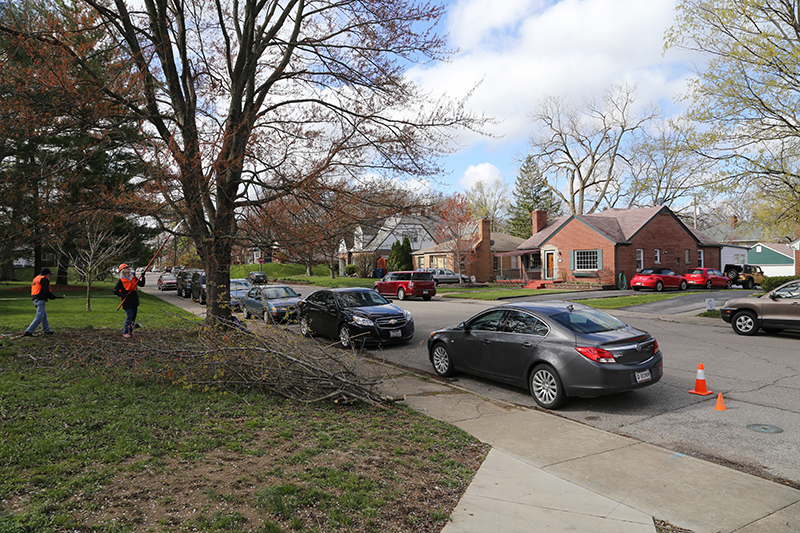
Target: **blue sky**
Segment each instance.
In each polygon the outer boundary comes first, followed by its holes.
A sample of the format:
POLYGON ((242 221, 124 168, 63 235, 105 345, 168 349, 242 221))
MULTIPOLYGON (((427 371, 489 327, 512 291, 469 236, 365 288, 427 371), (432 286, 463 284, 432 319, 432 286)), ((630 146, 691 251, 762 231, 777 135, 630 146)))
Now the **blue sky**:
POLYGON ((683 52, 663 50, 663 34, 673 21, 676 0, 447 0, 448 12, 443 31, 449 34, 451 47, 461 50, 450 63, 412 69, 408 74, 424 88, 459 98, 481 81, 469 104, 472 111, 494 117, 499 123, 488 130, 497 138, 463 135, 459 138, 460 150, 443 161, 449 173, 436 188, 448 193, 462 192, 478 179, 490 180, 499 175, 513 189, 520 157, 524 154, 532 127, 528 115, 544 95, 563 95, 578 102, 586 96, 600 97, 604 89, 623 82, 636 84, 639 103, 657 102, 674 114, 683 111, 676 98, 685 91, 688 62, 692 59, 683 52))

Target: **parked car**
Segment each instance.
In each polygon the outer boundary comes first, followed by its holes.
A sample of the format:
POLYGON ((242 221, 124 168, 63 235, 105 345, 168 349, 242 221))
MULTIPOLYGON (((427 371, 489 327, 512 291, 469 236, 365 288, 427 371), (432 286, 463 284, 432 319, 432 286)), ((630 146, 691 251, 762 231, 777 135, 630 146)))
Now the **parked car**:
POLYGON ((161 291, 170 290, 175 290, 177 287, 177 281, 175 275, 170 272, 162 272, 159 276, 157 283, 157 289, 161 291))
POLYGON ((631 279, 631 288, 635 291, 644 288, 652 289, 659 292, 667 288, 676 288, 680 290, 686 290, 688 284, 686 279, 682 276, 677 274, 671 269, 664 267, 654 267, 650 268, 645 268, 631 279))
POLYGON ((204 271, 201 270, 193 272, 191 279, 191 284, 190 288, 191 294, 191 300, 195 301, 202 305, 206 305, 206 275, 204 271))
POLYGON ((231 279, 229 287, 231 302, 231 310, 238 311, 243 309, 242 300, 253 286, 250 282, 245 279, 231 279))
POLYGON ((319 334, 338 340, 342 347, 361 346, 368 344, 382 344, 405 341, 414 336, 414 323, 411 313, 392 304, 374 290, 363 288, 342 288, 338 289, 320 289, 301 300, 299 306, 300 328, 303 335, 309 336, 319 334))
POLYGON ((563 405, 568 397, 592 397, 645 387, 658 382, 663 375, 662 354, 654 337, 647 333, 627 325, 614 317, 589 306, 562 301, 543 301, 506 304, 482 311, 460 324, 432 332, 428 340, 429 357, 435 371, 439 376, 448 377, 457 372, 468 373, 529 389, 537 404, 544 408, 555 409, 563 405))
POLYGON ((688 271, 684 276, 688 284, 702 287, 709 289, 714 287, 727 288, 731 288, 732 281, 719 270, 710 268, 696 268, 688 271))
POLYGON ((274 321, 279 322, 296 318, 301 295, 295 292, 291 287, 282 285, 253 286, 242 300, 242 306, 244 317, 248 319, 254 316, 262 318, 266 322, 274 321))
POLYGON ((191 282, 194 271, 193 269, 182 269, 176 276, 176 288, 178 296, 185 298, 191 297, 191 282))
POLYGON ((259 271, 254 271, 248 273, 245 279, 254 285, 265 284, 269 283, 268 277, 267 277, 266 273, 259 271))
POLYGON ((747 289, 751 289, 756 285, 760 286, 762 282, 766 277, 760 266, 744 264, 745 265, 726 264, 723 270, 726 276, 730 278, 733 284, 741 285, 747 289))
POLYGON ((463 274, 456 274, 453 270, 444 268, 425 268, 420 271, 430 272, 433 276, 434 280, 437 285, 441 283, 459 283, 459 275, 462 282, 467 284, 470 280, 469 277, 463 274))
POLYGON ((768 333, 776 333, 784 329, 800 329, 800 280, 792 280, 757 298, 740 298, 728 300, 720 310, 721 319, 730 324, 735 332, 740 335, 754 335, 761 329, 768 333))
POLYGON ((414 271, 398 271, 389 273, 380 280, 373 283, 373 289, 381 295, 396 296, 399 300, 404 300, 408 297, 421 297, 428 302, 436 293, 436 285, 432 273, 428 272, 414 271))

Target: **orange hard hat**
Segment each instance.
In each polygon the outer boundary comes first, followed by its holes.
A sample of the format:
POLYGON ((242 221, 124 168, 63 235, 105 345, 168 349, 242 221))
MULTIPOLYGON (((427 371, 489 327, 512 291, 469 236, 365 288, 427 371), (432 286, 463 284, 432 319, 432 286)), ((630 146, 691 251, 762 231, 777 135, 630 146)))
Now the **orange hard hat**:
POLYGON ((128 268, 130 266, 124 263, 119 265, 118 270, 119 271, 121 272, 123 269, 128 268))

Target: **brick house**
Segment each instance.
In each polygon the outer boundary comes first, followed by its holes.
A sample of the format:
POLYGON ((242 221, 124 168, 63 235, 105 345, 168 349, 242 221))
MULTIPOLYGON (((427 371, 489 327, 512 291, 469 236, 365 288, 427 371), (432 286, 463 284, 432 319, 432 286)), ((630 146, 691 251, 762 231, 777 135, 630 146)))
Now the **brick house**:
MULTIPOLYGON (((510 277, 515 274, 519 275, 518 257, 504 257, 503 252, 514 251, 525 239, 497 232, 491 232, 491 222, 488 218, 475 221, 474 236, 474 243, 472 247, 471 257, 466 261, 467 265, 462 273, 470 277, 474 277, 476 282, 487 282, 510 277), (516 271, 511 267, 517 264, 516 271)), ((415 269, 428 268, 447 268, 457 271, 454 264, 453 257, 447 246, 436 245, 411 253, 415 269)))
POLYGON ((519 246, 517 251, 504 255, 520 255, 524 263, 523 280, 553 280, 593 282, 619 285, 623 275, 628 282, 641 268, 657 266, 668 267, 681 275, 691 268, 705 266, 718 268, 722 244, 685 224, 666 206, 636 209, 610 209, 599 213, 559 217, 547 224, 547 212, 535 210, 532 214, 533 235, 519 246))

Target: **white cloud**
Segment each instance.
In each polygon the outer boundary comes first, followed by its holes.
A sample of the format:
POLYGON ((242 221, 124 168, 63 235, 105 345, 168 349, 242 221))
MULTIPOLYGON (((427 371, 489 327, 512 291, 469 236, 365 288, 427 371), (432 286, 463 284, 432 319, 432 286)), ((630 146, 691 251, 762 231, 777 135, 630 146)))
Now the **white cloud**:
POLYGON ((503 181, 503 172, 497 167, 490 163, 482 163, 477 165, 470 165, 465 171, 459 180, 459 183, 464 190, 470 189, 473 185, 479 181, 483 181, 487 185, 492 183, 499 179, 503 181))
MULTIPOLYGON (((481 83, 468 103, 471 110, 497 119, 500 123, 489 130, 499 139, 490 140, 473 134, 466 134, 458 139, 464 147, 480 143, 500 146, 519 142, 530 134, 531 124, 527 116, 545 94, 565 95, 577 101, 587 96, 600 97, 603 90, 624 81, 635 84, 640 103, 658 102, 668 108, 685 87, 685 55, 671 52, 663 56, 663 36, 673 19, 676 0, 477 0, 453 0, 448 12, 447 28, 452 46, 461 48, 454 61, 411 70, 409 75, 428 90, 461 98, 480 81, 481 83)), ((463 183, 468 174, 484 167, 477 160, 459 181, 463 183)))

